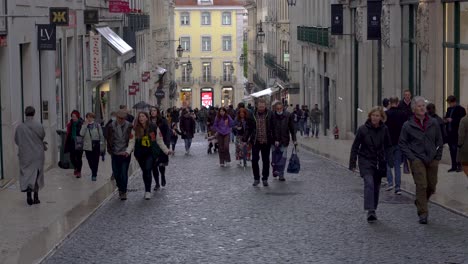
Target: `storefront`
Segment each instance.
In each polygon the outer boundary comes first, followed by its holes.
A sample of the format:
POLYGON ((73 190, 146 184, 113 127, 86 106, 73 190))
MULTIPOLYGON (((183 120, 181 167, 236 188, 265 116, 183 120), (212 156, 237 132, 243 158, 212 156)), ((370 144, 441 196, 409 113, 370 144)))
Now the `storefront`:
POLYGON ((444 44, 444 98, 450 95, 455 95, 459 100, 462 106, 467 107, 468 103, 468 2, 462 1, 444 0, 444 44))
POLYGON ((224 87, 223 86, 222 91, 221 105, 226 106, 226 107, 232 104, 234 99, 234 95, 233 88, 231 87, 224 87))
POLYGON ((180 98, 181 106, 184 107, 192 107, 192 89, 190 88, 182 88, 180 94, 180 98))
POLYGON ((202 108, 203 106, 209 108, 207 107, 213 106, 213 99, 214 95, 213 92, 213 88, 202 88, 200 92, 201 104, 202 108))

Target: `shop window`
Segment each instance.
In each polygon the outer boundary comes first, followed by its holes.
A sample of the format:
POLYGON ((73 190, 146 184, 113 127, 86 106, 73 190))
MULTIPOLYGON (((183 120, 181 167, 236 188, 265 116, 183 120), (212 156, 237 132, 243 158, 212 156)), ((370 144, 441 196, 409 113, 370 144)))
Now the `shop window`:
POLYGON ((233 102, 233 88, 231 87, 226 87, 222 89, 222 102, 221 102, 223 106, 228 106, 232 104, 233 102))

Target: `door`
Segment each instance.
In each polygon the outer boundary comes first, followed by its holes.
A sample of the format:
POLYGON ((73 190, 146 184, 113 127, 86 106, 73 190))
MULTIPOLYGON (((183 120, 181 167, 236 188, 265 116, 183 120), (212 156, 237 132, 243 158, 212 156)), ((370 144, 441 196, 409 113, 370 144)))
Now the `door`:
POLYGON ((324 136, 327 136, 327 130, 330 129, 330 103, 329 98, 330 90, 329 92, 330 85, 330 81, 328 77, 324 77, 324 83, 323 102, 323 122, 324 128, 323 126, 324 136))

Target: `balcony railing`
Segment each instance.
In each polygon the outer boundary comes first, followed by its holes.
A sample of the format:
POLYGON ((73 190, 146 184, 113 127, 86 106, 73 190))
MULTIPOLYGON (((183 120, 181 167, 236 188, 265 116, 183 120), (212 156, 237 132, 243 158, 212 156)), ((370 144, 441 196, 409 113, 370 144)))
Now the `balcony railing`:
POLYGON ((278 66, 276 70, 277 72, 277 77, 284 82, 287 83, 289 82, 288 71, 288 70, 283 67, 279 65, 278 66))
POLYGON ((297 28, 297 40, 312 43, 317 45, 325 47, 329 47, 329 32, 328 28, 313 27, 299 26, 297 28))
POLYGON ((177 82, 179 86, 192 86, 194 83, 194 78, 192 77, 182 77, 177 79, 177 82))
POLYGON ((221 85, 226 86, 233 86, 235 85, 237 80, 235 75, 224 75, 219 78, 220 80, 221 85))
POLYGON ((276 68, 276 56, 273 55, 269 53, 265 53, 264 56, 265 65, 268 67, 273 68, 273 69, 276 68))
POLYGON ((261 90, 262 90, 266 89, 266 83, 258 74, 254 74, 253 77, 253 81, 257 87, 261 90))
POLYGON ((125 17, 125 26, 130 28, 131 30, 135 31, 139 31, 147 29, 149 29, 150 18, 149 15, 139 14, 127 14, 125 17))
POLYGON ((216 78, 210 75, 202 75, 199 80, 199 84, 202 86, 211 86, 216 84, 216 78))

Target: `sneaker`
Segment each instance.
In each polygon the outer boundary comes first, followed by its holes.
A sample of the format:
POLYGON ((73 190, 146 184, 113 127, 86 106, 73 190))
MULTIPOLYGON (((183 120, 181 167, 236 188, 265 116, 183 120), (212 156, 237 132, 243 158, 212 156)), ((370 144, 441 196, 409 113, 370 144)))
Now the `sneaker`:
POLYGON ((91 179, 93 181, 97 181, 97 177, 96 176, 92 176, 91 179))
POLYGON ((229 162, 225 162, 225 166, 227 167, 231 165, 231 163, 229 162))
POLYGON ((373 222, 377 221, 377 217, 375 211, 370 211, 372 210, 368 211, 367 216, 367 222, 370 223, 375 223, 373 222))
POLYGON ((458 170, 456 168, 452 168, 448 170, 448 173, 455 172, 458 170))
POLYGON ((428 217, 426 216, 419 216, 419 224, 428 224, 428 217))
POLYGON ((225 164, 224 163, 220 163, 220 167, 225 167, 225 164))
POLYGON ((394 192, 396 193, 394 194, 398 195, 402 195, 402 191, 400 190, 398 190, 394 192))
POLYGON ((264 180, 265 181, 262 181, 264 187, 268 187, 269 186, 268 181, 264 180))
POLYGON ((256 187, 259 185, 260 181, 258 180, 254 180, 253 186, 256 187))
POLYGON ((124 201, 127 200, 127 193, 123 193, 123 191, 120 195, 120 200, 124 201))
POLYGON ((156 185, 153 190, 156 191, 158 191, 160 187, 159 185, 156 185))
POLYGON ((393 185, 389 185, 386 189, 386 191, 390 191, 394 189, 394 186, 393 185))
POLYGON ((146 200, 150 200, 152 195, 151 194, 150 192, 145 192, 144 199, 146 200))
POLYGON ((283 175, 280 175, 279 177, 279 181, 283 181, 282 182, 286 181, 283 175))

